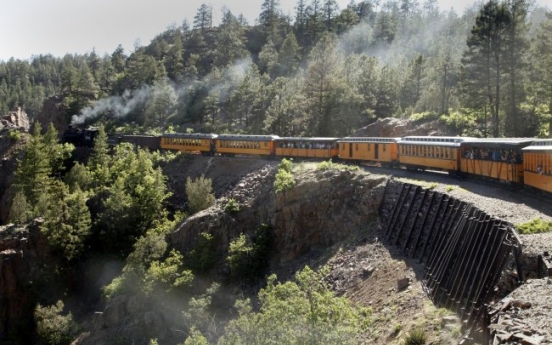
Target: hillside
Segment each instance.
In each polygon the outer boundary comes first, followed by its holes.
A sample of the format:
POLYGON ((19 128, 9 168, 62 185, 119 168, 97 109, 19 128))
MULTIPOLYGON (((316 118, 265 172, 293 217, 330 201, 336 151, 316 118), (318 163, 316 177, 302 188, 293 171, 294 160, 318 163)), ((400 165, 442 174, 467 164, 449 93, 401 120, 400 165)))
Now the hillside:
MULTIPOLYGON (((255 298, 268 273, 276 273, 280 282, 288 281, 306 265, 315 269, 330 267, 324 279, 335 294, 349 298, 355 306, 368 308, 372 312, 366 317, 369 327, 358 341, 371 344, 402 344, 414 329, 424 329, 428 343, 447 344, 474 337, 477 342, 482 343, 480 326, 471 336, 462 326, 460 315, 435 305, 424 289, 425 266, 406 256, 382 234, 386 225, 380 215, 380 203, 393 203, 393 190, 402 183, 412 183, 465 200, 495 217, 516 224, 537 218, 552 220, 552 200, 501 184, 483 184, 479 181, 455 179, 441 173, 422 173, 366 166, 355 172, 338 165, 332 169, 319 169, 319 162, 295 162, 293 170, 296 186, 288 191, 275 193, 274 184, 278 161, 249 158, 207 157, 183 155, 161 165, 169 186, 171 210, 185 210, 188 202, 185 191, 186 179, 204 176, 211 179, 216 199, 215 205, 190 217, 167 236, 167 245, 185 255, 198 247, 199 233, 209 233, 215 239, 209 253, 213 259, 212 266, 198 274, 193 287, 176 296, 159 291, 154 299, 128 293, 110 299, 100 298, 99 288, 118 275, 124 263, 100 257, 89 258, 68 275, 73 292, 66 305, 80 325, 80 334, 75 344, 107 343, 114 339, 122 343, 146 344, 151 339, 158 339, 160 344, 182 344, 191 321, 182 316, 182 310, 188 310, 190 296, 202 296, 214 280, 222 285, 213 297, 212 322, 202 328, 212 344, 223 334, 226 323, 235 316, 234 301, 246 297, 255 298), (260 228, 268 229, 273 239, 265 257, 267 270, 249 282, 233 275, 227 263, 230 243, 243 234, 254 240, 260 228), (231 200, 239 205, 239 210, 230 212, 227 208, 231 200)), ((550 306, 550 286, 545 279, 537 279, 537 258, 552 250, 552 234, 520 235, 523 245, 522 266, 529 282, 518 289, 516 267, 508 266, 489 303, 500 302, 492 307, 499 309, 501 317, 493 327, 509 335, 509 343, 514 343, 520 331, 531 341, 550 342, 551 319, 544 313, 550 306), (512 299, 502 299, 513 289, 512 299)), ((50 291, 48 270, 36 269, 45 263, 51 268, 59 267, 40 231, 40 221, 24 227, 3 226, 0 231, 0 249, 2 256, 0 292, 9 299, 1 305, 3 330, 25 311, 27 320, 33 305, 21 304, 21 300, 31 303, 37 296, 26 290, 28 281, 45 281, 44 291, 50 291)), ((5 140, 4 161, 15 167, 16 142, 5 140)), ((59 290, 50 296, 59 295, 64 287, 58 286, 59 290)), ((12 177, 13 169, 3 177, 12 177)), ((395 123, 390 120, 387 129, 395 123)))

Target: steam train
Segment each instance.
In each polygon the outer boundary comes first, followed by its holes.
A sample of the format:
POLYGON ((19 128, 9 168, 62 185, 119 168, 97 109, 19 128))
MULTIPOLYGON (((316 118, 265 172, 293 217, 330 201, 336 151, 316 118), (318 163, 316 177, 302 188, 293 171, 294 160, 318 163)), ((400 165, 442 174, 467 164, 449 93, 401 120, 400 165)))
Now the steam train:
MULTIPOLYGON (((409 170, 441 170, 460 176, 472 175, 519 184, 527 185, 552 194, 552 139, 516 138, 486 138, 422 136, 406 136, 401 138, 361 137, 328 138, 320 137, 280 137, 276 135, 254 135, 183 133, 172 133, 158 136, 136 135, 126 135, 110 136, 110 144, 126 142, 152 150, 172 150, 214 156, 255 156, 275 158, 310 158, 339 160, 358 164, 373 163, 387 167, 402 168, 409 170)), ((64 133, 62 140, 92 147, 96 129, 87 129, 75 134, 74 130, 64 133)))

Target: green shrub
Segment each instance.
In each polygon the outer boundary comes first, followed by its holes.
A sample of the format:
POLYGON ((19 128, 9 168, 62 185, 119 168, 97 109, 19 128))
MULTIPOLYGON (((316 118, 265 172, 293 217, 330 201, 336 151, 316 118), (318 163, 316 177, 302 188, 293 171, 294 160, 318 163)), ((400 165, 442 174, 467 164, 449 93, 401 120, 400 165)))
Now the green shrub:
POLYGON ((283 158, 281 162, 278 166, 279 171, 280 170, 283 170, 288 172, 291 173, 293 169, 293 161, 290 159, 283 158))
POLYGON ((200 175, 202 176, 192 181, 188 176, 186 183, 186 194, 188 198, 188 202, 191 213, 195 213, 205 209, 209 207, 214 204, 215 198, 212 187, 212 180, 204 177, 204 175, 200 175))
POLYGON ((34 315, 36 323, 36 330, 38 335, 49 344, 55 345, 70 344, 72 337, 77 333, 77 326, 73 319, 72 314, 61 315, 65 304, 60 300, 55 305, 42 307, 39 303, 34 311, 34 315))
POLYGON ((102 288, 103 295, 108 299, 111 299, 117 296, 122 295, 126 292, 125 286, 126 281, 124 276, 118 276, 113 279, 110 283, 102 288))
POLYGON ((295 185, 295 179, 292 172, 293 168, 293 164, 292 161, 284 158, 281 162, 278 167, 278 172, 276 173, 274 185, 275 191, 276 193, 287 190, 292 189, 295 185))
POLYGON ((243 233, 230 243, 230 246, 226 260, 230 268, 231 276, 235 279, 240 279, 247 282, 252 281, 263 274, 268 266, 269 258, 269 253, 272 239, 270 226, 263 224, 257 230, 254 236, 249 237, 243 233))
POLYGON ((542 219, 538 218, 539 219, 533 219, 528 222, 516 225, 516 227, 521 234, 532 234, 548 232, 552 230, 552 221, 546 221, 542 219))
POLYGON ((414 122, 425 122, 435 120, 439 118, 439 116, 437 113, 429 112, 423 112, 421 113, 416 113, 411 115, 409 119, 414 122))
POLYGON ((20 140, 22 135, 21 136, 21 132, 17 130, 10 130, 9 133, 9 139, 14 142, 16 142, 20 140))
POLYGON ((420 327, 417 327, 410 331, 406 338, 405 339, 405 345, 422 345, 426 344, 427 338, 427 337, 426 333, 424 329, 420 327))
POLYGON ((200 272, 204 272, 212 268, 216 260, 216 255, 214 239, 213 235, 205 232, 200 232, 197 244, 192 250, 188 252, 188 259, 187 261, 190 267, 195 271, 200 272))
POLYGON ((295 280, 279 283, 275 274, 270 276, 265 287, 259 291, 258 296, 259 307, 254 310, 250 299, 238 300, 235 305, 239 316, 226 325, 224 335, 219 341, 218 345, 243 344, 331 344, 350 345, 359 343, 359 337, 369 329, 370 310, 356 307, 345 297, 336 295, 330 288, 325 280, 328 270, 323 269, 317 273, 307 266, 295 274, 295 280))
POLYGON ((478 137, 482 135, 480 127, 479 123, 481 122, 484 115, 477 111, 470 109, 464 109, 460 112, 454 112, 447 115, 443 115, 439 118, 440 122, 446 125, 449 130, 458 135, 478 137))
POLYGON ((293 174, 290 173, 284 170, 279 170, 276 175, 274 185, 276 194, 277 193, 283 191, 285 191, 291 189, 295 186, 295 180, 293 174))
POLYGON ((224 210, 228 213, 236 213, 240 211, 241 209, 239 202, 232 198, 230 198, 226 204, 224 210))
POLYGON ((323 161, 317 165, 317 170, 325 171, 330 170, 343 170, 356 171, 360 169, 358 166, 354 165, 348 165, 336 163, 333 163, 331 159, 327 161, 323 161))
POLYGON ((177 250, 174 249, 169 253, 168 257, 163 260, 157 260, 152 262, 145 275, 145 292, 152 292, 156 286, 163 288, 167 292, 175 288, 182 286, 187 287, 191 286, 194 277, 192 273, 188 270, 183 269, 183 257, 177 250))

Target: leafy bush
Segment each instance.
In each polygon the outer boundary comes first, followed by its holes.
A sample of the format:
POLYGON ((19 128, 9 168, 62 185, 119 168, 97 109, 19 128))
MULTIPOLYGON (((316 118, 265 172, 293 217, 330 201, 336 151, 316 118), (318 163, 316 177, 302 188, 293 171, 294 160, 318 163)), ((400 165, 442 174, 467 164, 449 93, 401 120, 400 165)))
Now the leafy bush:
POLYGON ((215 197, 213 191, 212 184, 212 180, 207 178, 203 174, 202 176, 192 181, 188 176, 186 183, 186 193, 190 210, 191 213, 195 213, 205 209, 213 205, 215 201, 215 197))
POLYGON ((199 235, 199 239, 195 248, 188 252, 188 259, 187 261, 190 267, 195 271, 202 272, 206 271, 212 267, 216 260, 216 253, 214 243, 214 239, 213 235, 202 231, 199 235))
POLYGON ((426 344, 427 338, 427 337, 426 333, 424 329, 420 327, 415 328, 409 332, 405 339, 405 345, 422 345, 426 344))
POLYGON ((290 159, 283 158, 281 162, 278 166, 279 171, 280 170, 283 170, 288 172, 291 173, 293 169, 293 161, 290 159))
POLYGON ((127 280, 126 280, 124 275, 123 275, 116 277, 107 285, 102 288, 103 295, 108 299, 111 299, 117 296, 122 295, 126 292, 126 284, 127 280))
POLYGON ((484 120, 479 120, 485 116, 478 112, 471 109, 463 109, 463 112, 454 112, 447 115, 443 115, 439 118, 440 122, 444 123, 448 128, 456 134, 466 136, 480 137, 481 135, 478 123, 484 122, 484 120))
POLYGON ((276 193, 287 190, 292 189, 295 185, 295 181, 294 177, 292 173, 293 165, 292 161, 284 158, 281 162, 278 167, 278 172, 276 173, 274 185, 275 191, 276 193))
POLYGON ((232 198, 230 198, 224 208, 225 212, 230 213, 234 213, 239 212, 241 208, 239 202, 232 198))
POLYGON ((533 219, 528 222, 516 225, 516 227, 521 234, 532 234, 548 232, 552 230, 552 221, 546 221, 542 219, 538 218, 539 219, 533 219))
POLYGON ((429 112, 423 112, 421 113, 415 113, 411 115, 409 119, 414 122, 425 122, 435 120, 439 118, 439 116, 437 113, 429 112))
POLYGON ((229 253, 226 259, 231 271, 232 278, 236 279, 240 279, 244 281, 251 281, 262 275, 265 271, 268 265, 271 240, 271 229, 267 224, 262 224, 257 230, 255 236, 251 239, 243 233, 230 243, 229 253))
POLYGON ((20 131, 11 129, 9 132, 9 139, 14 142, 16 142, 20 140, 22 136, 20 131))
POLYGON ((317 165, 317 170, 325 171, 330 170, 343 170, 356 171, 360 169, 358 166, 354 165, 348 165, 336 163, 333 163, 331 159, 327 161, 323 161, 317 165))
POLYGON ((30 207, 25 196, 21 191, 17 191, 12 201, 10 209, 8 221, 12 223, 19 224, 23 224, 27 222, 31 216, 31 212, 30 207))
POLYGON ((183 269, 183 256, 177 251, 174 248, 169 254, 169 256, 163 261, 159 260, 153 261, 147 271, 145 277, 146 284, 145 285, 146 292, 151 292, 155 286, 161 287, 167 292, 175 288, 182 286, 190 286, 193 280, 193 274, 189 271, 183 269))
POLYGON ((55 305, 42 307, 39 303, 34 311, 34 315, 36 323, 36 330, 38 335, 48 344, 57 345, 70 344, 72 337, 77 333, 77 326, 73 319, 71 312, 65 316, 61 315, 65 304, 60 300, 55 305))
POLYGON ((219 344, 342 344, 358 344, 358 338, 369 326, 370 311, 367 309, 355 308, 346 297, 337 297, 324 280, 327 270, 316 272, 307 267, 296 273, 295 280, 277 284, 275 275, 271 275, 268 279, 266 287, 260 291, 258 295, 260 306, 257 313, 253 309, 250 300, 240 300, 235 303, 240 317, 229 322, 225 330, 224 336, 220 339, 219 344))

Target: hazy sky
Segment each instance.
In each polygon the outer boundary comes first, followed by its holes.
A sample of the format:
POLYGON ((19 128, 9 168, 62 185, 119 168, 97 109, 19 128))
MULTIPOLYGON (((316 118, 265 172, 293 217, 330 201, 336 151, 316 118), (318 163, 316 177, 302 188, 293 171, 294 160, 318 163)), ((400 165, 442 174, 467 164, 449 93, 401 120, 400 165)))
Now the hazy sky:
MULTIPOLYGON (((6 61, 12 57, 19 59, 29 59, 32 55, 49 54, 60 57, 68 53, 86 54, 94 49, 99 55, 110 54, 121 44, 127 54, 133 51, 138 39, 142 45, 147 45, 155 35, 162 33, 171 24, 181 25, 184 19, 188 19, 189 23, 193 23, 193 17, 202 3, 210 4, 213 8, 214 21, 217 25, 224 5, 236 15, 243 14, 252 25, 260 13, 263 0, 0 0, 0 60, 6 61)), ((442 10, 449 10, 452 6, 460 15, 468 4, 473 4, 476 0, 438 0, 442 10)), ((287 14, 293 13, 297 0, 280 0, 281 9, 287 14)), ((340 9, 344 9, 351 0, 337 0, 340 9)), ((552 4, 552 0, 537 0, 542 4, 552 4)))

